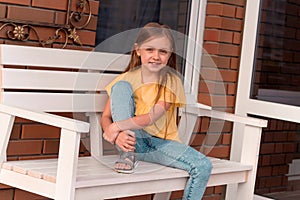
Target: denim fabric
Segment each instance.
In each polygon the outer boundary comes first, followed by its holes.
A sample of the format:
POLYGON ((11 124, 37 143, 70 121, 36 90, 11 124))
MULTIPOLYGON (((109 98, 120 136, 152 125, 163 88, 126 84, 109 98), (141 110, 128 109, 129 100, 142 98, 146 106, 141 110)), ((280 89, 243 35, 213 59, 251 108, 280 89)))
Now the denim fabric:
MULTIPOLYGON (((204 155, 189 146, 183 144, 175 141, 166 140, 152 136, 143 130, 134 130, 136 137, 136 153, 138 160, 156 163, 166 166, 182 169, 188 172, 190 176, 185 187, 183 199, 186 200, 200 200, 203 195, 211 172, 212 166, 209 159, 204 155)), ((110 99, 111 99, 111 109, 113 121, 117 121, 127 119, 134 116, 135 105, 134 103, 133 92, 130 84, 125 81, 119 81, 112 87, 110 99)))

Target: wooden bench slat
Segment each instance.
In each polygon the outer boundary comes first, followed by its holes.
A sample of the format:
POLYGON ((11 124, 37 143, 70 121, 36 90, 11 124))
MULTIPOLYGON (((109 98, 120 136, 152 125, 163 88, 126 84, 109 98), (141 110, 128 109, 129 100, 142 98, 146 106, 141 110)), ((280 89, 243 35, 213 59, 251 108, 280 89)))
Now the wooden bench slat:
POLYGON ((33 47, 10 45, 6 45, 2 44, 0 47, 0 65, 30 66, 44 67, 57 68, 76 69, 95 70, 100 70, 123 71, 129 62, 130 56, 111 53, 82 51, 78 50, 56 49, 37 47, 31 48, 33 47), (51 55, 51 59, 44 60, 51 55))
POLYGON ((6 68, 1 70, 2 72, 2 83, 1 88, 6 89, 12 89, 43 90, 82 91, 104 91, 106 85, 112 81, 117 75, 115 74, 85 73, 87 72, 74 72, 58 71, 38 70, 14 69, 6 68))
MULTIPOLYGON (((117 156, 113 155, 111 156, 107 156, 96 159, 92 157, 87 157, 79 158, 77 173, 77 187, 87 187, 92 184, 102 185, 127 183, 131 182, 152 180, 157 179, 181 178, 188 177, 187 171, 171 168, 156 164, 144 162, 140 162, 134 174, 131 175, 116 173, 113 168, 117 156)), ((38 160, 32 161, 28 160, 22 161, 15 161, 5 162, 2 167, 8 168, 4 166, 12 166, 13 171, 14 171, 34 177, 47 180, 45 181, 56 182, 57 159, 48 159, 44 160, 38 160)), ((211 161, 213 165, 212 175, 211 179, 217 175, 230 173, 235 174, 239 172, 244 173, 252 169, 250 165, 243 165, 236 162, 211 158, 211 161)), ((245 176, 245 174, 241 176, 245 176)))
POLYGON ((3 94, 3 103, 13 106, 25 108, 25 109, 42 110, 48 112, 102 112, 107 98, 107 94, 86 94, 68 93, 70 94, 64 93, 49 93, 27 92, 7 92, 3 94), (19 101, 20 98, 23 101, 19 101))

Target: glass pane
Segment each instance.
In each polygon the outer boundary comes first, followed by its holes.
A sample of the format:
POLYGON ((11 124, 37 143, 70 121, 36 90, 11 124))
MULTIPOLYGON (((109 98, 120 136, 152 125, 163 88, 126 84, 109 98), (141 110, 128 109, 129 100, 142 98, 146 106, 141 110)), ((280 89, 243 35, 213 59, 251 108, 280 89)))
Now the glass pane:
POLYGON ((258 26, 258 34, 256 48, 254 67, 255 70, 253 75, 251 95, 250 98, 279 103, 298 106, 300 105, 300 24, 300 1, 280 0, 261 0, 260 19, 258 26))
MULTIPOLYGON (((131 51, 135 38, 131 33, 125 32, 127 31, 142 27, 149 22, 157 22, 165 24, 171 27, 172 30, 187 35, 188 31, 189 13, 191 4, 191 0, 128 0, 124 1, 116 0, 104 0, 100 2, 97 28, 96 43, 97 45, 96 50, 101 51, 117 53, 128 53, 131 51), (107 40, 108 38, 113 38, 108 43, 107 40), (122 34, 121 39, 117 36, 122 34)), ((182 64, 185 53, 185 38, 181 36, 180 39, 176 38, 176 45, 177 51, 181 58, 178 59, 178 66, 181 66, 181 70, 183 70, 182 64)), ((135 34, 137 33, 135 29, 135 34)))

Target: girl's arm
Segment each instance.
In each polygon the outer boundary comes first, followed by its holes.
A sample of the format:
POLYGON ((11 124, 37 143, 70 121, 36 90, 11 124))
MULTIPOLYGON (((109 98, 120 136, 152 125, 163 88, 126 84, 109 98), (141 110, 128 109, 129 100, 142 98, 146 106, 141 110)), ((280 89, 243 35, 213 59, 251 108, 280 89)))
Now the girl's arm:
POLYGON ((163 116, 168 109, 170 108, 171 104, 163 101, 158 101, 153 107, 150 111, 149 113, 141 115, 136 116, 126 120, 116 122, 112 124, 114 131, 119 132, 117 131, 131 130, 135 130, 144 128, 147 126, 151 125, 156 122, 159 118, 163 116))
POLYGON ((135 147, 135 138, 131 131, 119 131, 118 128, 115 123, 112 122, 112 118, 110 106, 110 100, 109 98, 104 108, 100 122, 102 128, 104 132, 103 135, 104 139, 113 144, 117 144, 123 151, 133 151, 135 147), (118 140, 115 139, 119 138, 118 139, 118 140))

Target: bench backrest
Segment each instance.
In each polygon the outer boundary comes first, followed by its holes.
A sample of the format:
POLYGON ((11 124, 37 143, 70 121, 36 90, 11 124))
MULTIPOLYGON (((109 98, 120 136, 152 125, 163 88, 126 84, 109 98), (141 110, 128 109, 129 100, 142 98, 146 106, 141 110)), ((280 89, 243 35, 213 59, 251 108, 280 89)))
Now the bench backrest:
MULTIPOLYGON (((110 53, 81 51, 77 50, 54 49, 48 48, 8 45, 0 44, 0 103, 12 106, 33 110, 60 113, 58 112, 87 113, 89 117, 90 127, 90 142, 85 142, 86 147, 91 150, 92 155, 102 155, 103 151, 102 146, 102 130, 99 124, 100 116, 106 102, 107 96, 105 90, 105 86, 109 83, 119 74, 125 69, 129 62, 130 56, 110 53)), ((189 142, 195 123, 197 115, 188 118, 187 120, 185 115, 179 126, 180 138, 185 143, 189 142)))
POLYGON ((102 112, 105 100, 107 96, 104 92, 105 86, 124 70, 128 63, 129 59, 129 55, 124 55, 108 53, 90 52, 86 52, 75 50, 66 50, 34 47, 23 47, 11 45, 0 45, 0 46, 1 94, 1 103, 14 106, 30 109, 51 112, 102 112))

